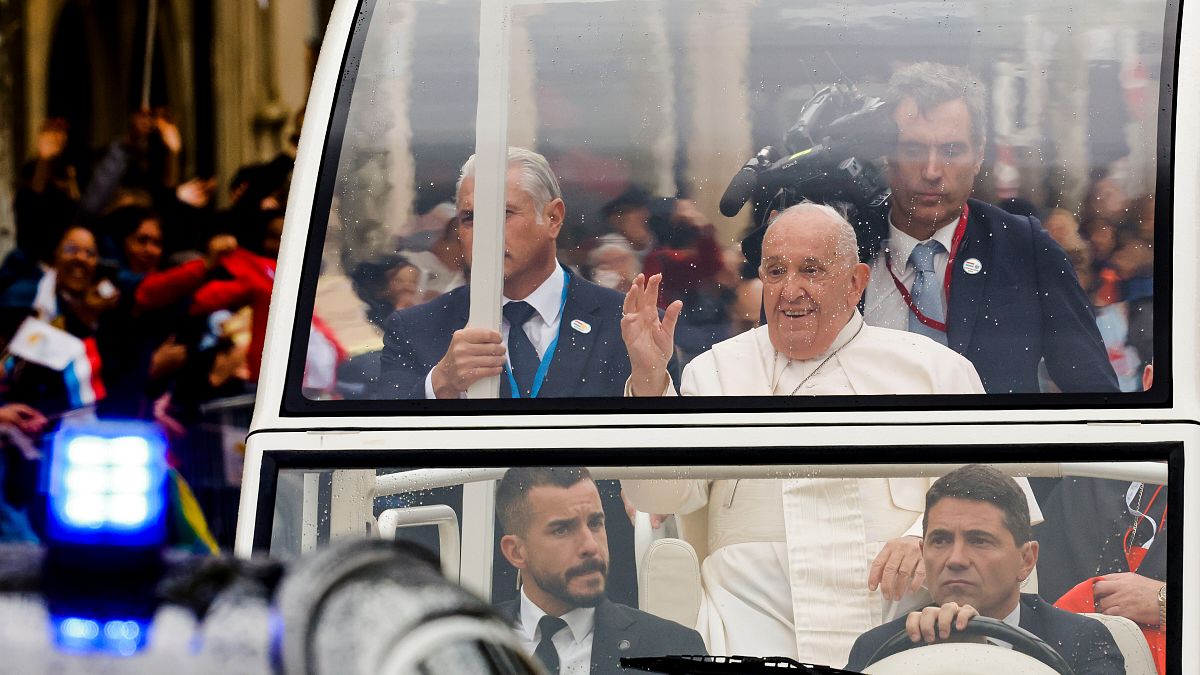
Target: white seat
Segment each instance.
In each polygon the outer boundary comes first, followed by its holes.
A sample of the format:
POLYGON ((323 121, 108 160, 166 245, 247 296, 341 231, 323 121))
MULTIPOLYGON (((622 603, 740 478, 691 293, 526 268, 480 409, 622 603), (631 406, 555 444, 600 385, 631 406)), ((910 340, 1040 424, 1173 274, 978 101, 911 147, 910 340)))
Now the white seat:
POLYGON ((698 556, 690 544, 680 539, 664 538, 651 542, 647 547, 639 571, 639 606, 642 610, 688 627, 696 627, 702 596, 698 556))
POLYGON ((1143 633, 1137 624, 1128 618, 1094 613, 1083 613, 1082 616, 1087 616, 1101 621, 1111 633, 1124 658, 1126 675, 1157 675, 1157 670, 1148 644, 1143 633))

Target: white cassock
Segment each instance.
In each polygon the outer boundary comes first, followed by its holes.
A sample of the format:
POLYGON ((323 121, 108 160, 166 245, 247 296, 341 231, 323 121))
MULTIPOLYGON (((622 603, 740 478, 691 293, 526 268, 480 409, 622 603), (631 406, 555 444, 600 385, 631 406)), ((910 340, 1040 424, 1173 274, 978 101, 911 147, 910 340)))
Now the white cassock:
MULTIPOLYGON (((933 478, 870 479, 656 480, 622 481, 625 494, 641 512, 688 514, 708 506, 708 554, 702 564, 703 599, 697 626, 711 654, 787 656, 805 662, 842 667, 856 638, 870 629, 931 600, 925 590, 892 603, 866 588, 870 565, 887 541, 905 535, 920 536, 925 495, 933 478)), ((955 352, 919 334, 864 325, 857 311, 826 353, 809 360, 793 362, 773 349, 765 325, 724 341, 693 360, 683 372, 682 395, 843 395, 985 393, 971 362, 955 352)), ((1021 478, 1035 524, 1042 516, 1026 481, 1021 478)))

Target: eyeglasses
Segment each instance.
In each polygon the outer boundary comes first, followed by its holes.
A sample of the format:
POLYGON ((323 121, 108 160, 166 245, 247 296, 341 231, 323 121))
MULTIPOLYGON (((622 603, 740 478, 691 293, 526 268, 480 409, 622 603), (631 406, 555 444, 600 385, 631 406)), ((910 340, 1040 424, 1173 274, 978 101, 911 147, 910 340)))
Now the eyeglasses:
POLYGON ((62 255, 80 257, 91 259, 96 258, 98 255, 97 251, 93 248, 80 246, 72 244, 67 244, 62 246, 61 251, 62 255))

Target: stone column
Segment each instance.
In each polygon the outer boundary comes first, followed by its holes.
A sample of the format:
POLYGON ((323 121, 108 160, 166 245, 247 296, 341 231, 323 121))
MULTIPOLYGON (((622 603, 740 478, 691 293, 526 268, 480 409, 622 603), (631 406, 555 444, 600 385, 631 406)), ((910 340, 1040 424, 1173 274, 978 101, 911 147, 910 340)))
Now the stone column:
POLYGON ((41 122, 46 118, 47 94, 45 85, 48 74, 54 26, 65 0, 27 0, 23 17, 25 29, 25 95, 26 147, 34 147, 41 122))
POLYGON ((735 241, 748 223, 747 210, 734 219, 720 215, 718 204, 729 180, 753 153, 750 112, 746 73, 750 48, 750 14, 754 3, 746 2, 711 7, 689 16, 686 25, 685 49, 688 61, 685 72, 692 122, 687 142, 688 161, 687 178, 691 186, 691 194, 701 210, 716 226, 719 242, 728 243, 735 241), (714 44, 713 36, 721 36, 714 44))
POLYGON ((542 11, 542 6, 522 6, 514 8, 514 19, 510 38, 512 47, 510 54, 509 75, 510 99, 507 136, 509 146, 521 147, 537 151, 537 132, 540 123, 536 95, 537 74, 534 47, 528 28, 528 19, 542 11))
POLYGON ((213 52, 215 136, 217 181, 222 193, 237 168, 248 163, 267 160, 257 151, 254 123, 264 97, 262 50, 268 46, 260 44, 262 38, 258 3, 241 0, 215 0, 212 5, 215 38, 213 52))
POLYGON ((676 195, 675 167, 677 144, 675 85, 676 78, 674 58, 670 46, 665 12, 662 2, 645 2, 641 15, 644 36, 630 36, 632 42, 626 59, 634 101, 642 103, 628 122, 632 131, 630 167, 634 182, 646 186, 653 193, 664 196, 676 195))
POLYGON ((14 76, 19 66, 18 54, 14 48, 18 34, 20 12, 18 0, 0 0, 0 257, 6 255, 15 244, 15 220, 13 208, 13 188, 16 183, 21 158, 16 155, 17 140, 14 134, 16 116, 18 112, 15 105, 15 89, 18 84, 14 76))

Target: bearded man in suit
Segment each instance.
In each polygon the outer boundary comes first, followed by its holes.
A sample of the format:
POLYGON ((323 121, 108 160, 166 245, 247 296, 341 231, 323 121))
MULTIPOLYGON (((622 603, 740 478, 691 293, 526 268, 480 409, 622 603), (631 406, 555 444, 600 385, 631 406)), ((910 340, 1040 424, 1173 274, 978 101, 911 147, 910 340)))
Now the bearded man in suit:
POLYGON ((500 613, 512 622, 529 651, 544 663, 551 675, 614 675, 623 672, 618 663, 621 657, 707 654, 699 634, 678 624, 608 600, 605 595, 609 559, 605 515, 595 483, 585 468, 570 467, 510 468, 497 488, 496 506, 502 529, 501 550, 506 560, 522 574, 523 584, 519 599, 498 606, 500 613))

